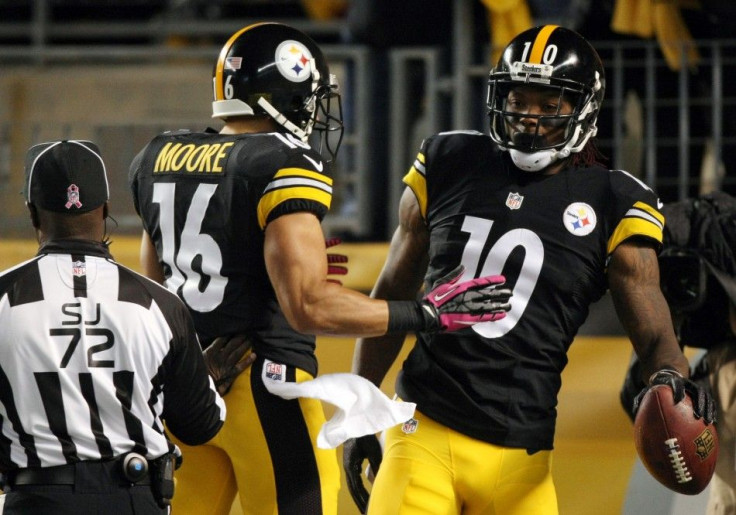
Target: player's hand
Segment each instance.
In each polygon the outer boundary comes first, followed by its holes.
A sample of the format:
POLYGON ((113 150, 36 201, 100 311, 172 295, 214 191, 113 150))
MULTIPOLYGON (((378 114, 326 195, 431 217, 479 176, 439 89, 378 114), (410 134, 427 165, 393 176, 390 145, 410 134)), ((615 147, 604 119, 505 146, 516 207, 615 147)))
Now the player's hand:
POLYGON ((459 282, 465 268, 461 265, 434 283, 431 291, 421 301, 423 314, 429 331, 443 331, 448 332, 466 328, 480 322, 495 321, 504 318, 511 307, 509 302, 512 292, 509 288, 500 288, 505 282, 505 277, 500 275, 481 277, 463 282, 459 282))
POLYGON ((366 512, 369 497, 369 493, 365 487, 361 476, 362 472, 363 463, 367 458, 374 476, 378 471, 382 458, 382 450, 379 442, 375 435, 368 435, 357 438, 348 439, 343 445, 343 466, 346 473, 346 480, 349 491, 361 514, 366 512))
POLYGON ((208 371, 214 382, 219 394, 223 396, 229 391, 235 379, 256 360, 256 356, 252 349, 252 342, 244 335, 235 335, 233 336, 224 336, 216 338, 203 352, 208 371))
MULTIPOLYGON (((346 275, 348 271, 348 267, 340 265, 348 262, 348 255, 327 252, 328 271, 328 275, 346 275)), ((325 240, 326 248, 328 249, 342 243, 341 238, 333 237, 325 240)), ((338 279, 330 277, 326 280, 342 285, 342 282, 338 279)))
POLYGON ((692 400, 694 417, 698 419, 703 418, 705 423, 709 424, 715 421, 716 413, 715 402, 709 390, 688 379, 684 378, 679 372, 669 369, 664 369, 658 371, 651 376, 649 380, 649 386, 643 389, 634 400, 633 412, 636 413, 643 398, 647 391, 652 387, 656 385, 668 385, 673 391, 673 396, 675 404, 679 403, 687 393, 692 400))

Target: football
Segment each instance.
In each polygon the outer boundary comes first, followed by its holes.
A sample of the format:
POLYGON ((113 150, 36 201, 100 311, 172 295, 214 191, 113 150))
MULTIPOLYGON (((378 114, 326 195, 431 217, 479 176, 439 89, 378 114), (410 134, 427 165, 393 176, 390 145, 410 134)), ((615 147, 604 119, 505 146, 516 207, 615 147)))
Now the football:
POLYGON ((645 394, 637 412, 634 424, 636 449, 642 462, 652 476, 669 489, 682 494, 695 495, 703 491, 710 481, 714 472, 718 453, 718 437, 713 424, 706 425, 703 420, 694 418, 691 398, 686 394, 683 400, 675 405, 672 389, 666 385, 656 385, 645 394))

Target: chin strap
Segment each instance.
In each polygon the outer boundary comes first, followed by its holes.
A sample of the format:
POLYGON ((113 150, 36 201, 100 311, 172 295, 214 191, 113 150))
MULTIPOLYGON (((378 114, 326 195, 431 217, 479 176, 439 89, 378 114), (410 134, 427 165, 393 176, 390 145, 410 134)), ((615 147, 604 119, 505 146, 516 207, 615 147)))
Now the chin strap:
POLYGON ((297 136, 303 142, 307 142, 309 134, 290 121, 263 97, 260 97, 257 103, 270 116, 278 123, 297 136))
POLYGON ((553 149, 543 150, 532 153, 527 153, 514 149, 509 149, 510 156, 515 165, 522 170, 528 172, 537 172, 547 167, 557 161, 565 158, 570 155, 570 151, 567 147, 560 150, 553 149))
MULTIPOLYGON (((264 97, 260 97, 257 102, 262 109, 278 123, 298 137, 302 142, 306 143, 311 133, 314 122, 314 116, 310 116, 310 118, 304 129, 301 128, 289 120, 270 103, 264 97)), ((313 97, 319 85, 320 75, 313 57, 310 61, 310 65, 312 72, 312 95, 309 100, 308 110, 312 113, 314 112, 316 99, 313 97)))

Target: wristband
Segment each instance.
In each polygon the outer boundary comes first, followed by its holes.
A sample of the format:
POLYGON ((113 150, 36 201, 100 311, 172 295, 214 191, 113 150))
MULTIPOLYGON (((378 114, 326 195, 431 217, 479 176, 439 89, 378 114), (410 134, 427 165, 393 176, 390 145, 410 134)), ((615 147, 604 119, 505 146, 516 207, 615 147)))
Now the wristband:
POLYGON ((682 379, 684 379, 684 377, 680 372, 673 368, 664 368, 659 370, 654 373, 649 377, 648 384, 651 385, 654 378, 659 374, 665 372, 665 373, 669 373, 682 379))
POLYGON ((432 314, 425 312, 421 303, 416 301, 387 301, 388 307, 388 322, 387 333, 412 332, 422 331, 430 329, 435 318, 432 314))

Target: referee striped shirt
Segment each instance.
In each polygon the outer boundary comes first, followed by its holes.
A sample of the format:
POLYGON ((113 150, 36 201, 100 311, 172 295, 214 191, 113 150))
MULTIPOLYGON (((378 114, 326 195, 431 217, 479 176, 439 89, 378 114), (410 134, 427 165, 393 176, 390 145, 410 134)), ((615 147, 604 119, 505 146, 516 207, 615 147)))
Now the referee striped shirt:
POLYGON ((105 244, 78 240, 59 240, 45 244, 34 258, 0 274, 0 469, 57 466, 80 461, 110 459, 132 450, 153 459, 175 449, 164 434, 163 419, 168 430, 184 442, 193 445, 204 443, 216 434, 225 419, 225 406, 209 377, 189 312, 177 297, 159 285, 113 261, 105 244))

